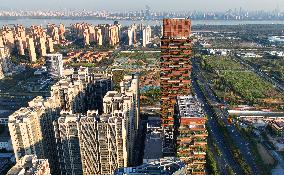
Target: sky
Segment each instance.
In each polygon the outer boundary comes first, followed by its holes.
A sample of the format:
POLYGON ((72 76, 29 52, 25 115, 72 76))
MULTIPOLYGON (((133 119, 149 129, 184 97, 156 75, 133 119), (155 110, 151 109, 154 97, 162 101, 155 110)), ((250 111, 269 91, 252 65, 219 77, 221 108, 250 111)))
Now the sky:
POLYGON ((75 9, 82 10, 80 9, 95 10, 115 10, 119 11, 130 10, 140 10, 145 8, 145 5, 149 5, 153 10, 162 11, 174 11, 193 10, 216 11, 223 11, 231 8, 232 9, 242 7, 243 9, 254 10, 274 10, 278 6, 281 11, 284 11, 284 0, 0 0, 0 8, 23 9, 27 9, 31 10, 38 9, 66 9, 75 9))

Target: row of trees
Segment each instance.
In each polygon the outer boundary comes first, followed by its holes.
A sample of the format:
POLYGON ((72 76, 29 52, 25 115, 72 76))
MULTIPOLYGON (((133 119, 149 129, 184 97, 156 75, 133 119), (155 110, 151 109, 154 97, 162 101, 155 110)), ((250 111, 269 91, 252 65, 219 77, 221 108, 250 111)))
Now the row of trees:
POLYGON ((222 132, 224 136, 226 142, 230 148, 231 154, 232 152, 233 157, 240 166, 244 174, 248 175, 252 175, 253 173, 251 168, 246 162, 241 154, 240 150, 238 149, 234 143, 234 141, 230 136, 228 131, 226 125, 222 119, 218 118, 217 120, 217 124, 220 132, 222 132))
POLYGON ((161 89, 159 88, 155 88, 153 87, 151 88, 145 92, 141 93, 141 96, 144 98, 141 98, 141 102, 140 100, 142 107, 143 105, 145 106, 154 105, 158 102, 160 101, 161 97, 161 89))
POLYGON ((245 99, 256 103, 257 99, 275 97, 279 97, 280 93, 275 90, 271 84, 263 80, 254 73, 252 72, 238 72, 224 71, 221 75, 221 76, 226 83, 227 84, 231 86, 234 91, 240 95, 245 99))
POLYGON ((266 99, 278 99, 283 98, 283 94, 275 89, 272 84, 262 79, 253 72, 250 71, 239 63, 235 62, 235 61, 228 57, 227 58, 221 57, 219 58, 212 57, 208 58, 203 58, 201 64, 203 69, 206 70, 207 79, 211 79, 211 84, 219 98, 223 98, 233 104, 241 104, 244 102, 251 104, 259 103, 266 99))
POLYGON ((209 148, 207 148, 206 155, 206 165, 208 173, 208 174, 213 175, 218 175, 220 174, 217 167, 218 167, 217 164, 216 160, 214 159, 213 154, 209 148))

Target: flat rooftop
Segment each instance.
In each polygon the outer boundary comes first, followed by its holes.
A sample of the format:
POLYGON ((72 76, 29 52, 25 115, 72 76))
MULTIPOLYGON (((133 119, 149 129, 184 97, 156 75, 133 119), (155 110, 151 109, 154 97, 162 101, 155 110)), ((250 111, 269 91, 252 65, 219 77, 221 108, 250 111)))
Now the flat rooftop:
POLYGON ((181 117, 190 118, 202 118, 204 117, 204 113, 202 108, 202 104, 200 103, 196 97, 189 95, 191 96, 178 96, 177 98, 177 102, 179 114, 181 117))
POLYGON ((158 133, 150 132, 152 133, 147 133, 145 141, 145 144, 144 155, 143 159, 158 159, 162 157, 162 140, 161 135, 162 134, 158 133))

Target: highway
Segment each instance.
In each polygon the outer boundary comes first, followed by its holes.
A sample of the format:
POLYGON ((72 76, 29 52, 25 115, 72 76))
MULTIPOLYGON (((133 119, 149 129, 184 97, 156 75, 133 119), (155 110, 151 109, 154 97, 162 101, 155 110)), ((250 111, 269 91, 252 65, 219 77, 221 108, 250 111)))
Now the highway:
MULTIPOLYGON (((225 143, 223 134, 218 130, 217 121, 213 118, 214 114, 210 106, 206 101, 205 96, 210 100, 211 104, 218 104, 222 103, 215 95, 202 74, 202 72, 198 66, 195 59, 192 59, 193 73, 193 82, 192 87, 199 99, 203 102, 205 111, 208 116, 208 126, 210 127, 213 137, 216 141, 218 146, 221 150, 224 163, 230 165, 236 174, 242 174, 240 166, 232 157, 233 157, 229 149, 229 146, 225 143), (205 89, 205 95, 201 90, 197 84, 197 79, 205 89)), ((228 125, 227 120, 228 114, 223 113, 219 108, 216 112, 218 117, 222 118, 225 123, 227 124, 227 128, 229 132, 230 137, 234 140, 234 144, 238 147, 242 155, 247 163, 251 168, 253 172, 253 174, 258 175, 259 173, 255 162, 252 157, 251 152, 248 145, 249 145, 236 130, 234 125, 228 125)))
POLYGON ((216 142, 216 144, 220 150, 222 154, 219 160, 217 160, 221 175, 222 174, 227 174, 226 171, 226 166, 230 166, 236 174, 243 174, 241 170, 241 168, 234 159, 232 159, 233 156, 230 151, 228 146, 224 141, 224 136, 219 131, 217 126, 217 122, 215 121, 213 117, 214 115, 210 108, 209 104, 206 103, 205 98, 205 97, 199 88, 196 82, 193 77, 192 84, 192 86, 198 98, 204 105, 204 112, 206 113, 208 117, 208 121, 207 123, 210 129, 210 131, 207 131, 211 133, 212 137, 216 142))

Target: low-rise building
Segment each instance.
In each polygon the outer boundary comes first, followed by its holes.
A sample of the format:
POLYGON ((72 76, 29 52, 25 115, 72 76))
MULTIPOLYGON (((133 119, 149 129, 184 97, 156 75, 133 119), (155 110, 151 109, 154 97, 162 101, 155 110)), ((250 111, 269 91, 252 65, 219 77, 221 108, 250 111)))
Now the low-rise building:
POLYGON ((0 136, 0 150, 3 149, 7 151, 13 151, 12 143, 10 137, 4 137, 0 136))
POLYGON ((186 173, 186 167, 184 163, 178 159, 176 158, 170 157, 166 157, 164 158, 163 158, 151 161, 152 162, 145 163, 141 165, 136 167, 132 167, 120 168, 115 171, 114 175, 144 175, 148 174, 155 175, 185 175, 186 173))
POLYGON ((47 159, 39 159, 34 155, 27 155, 22 158, 21 159, 16 165, 11 168, 7 174, 8 175, 51 175, 51 174, 48 161, 47 159))

